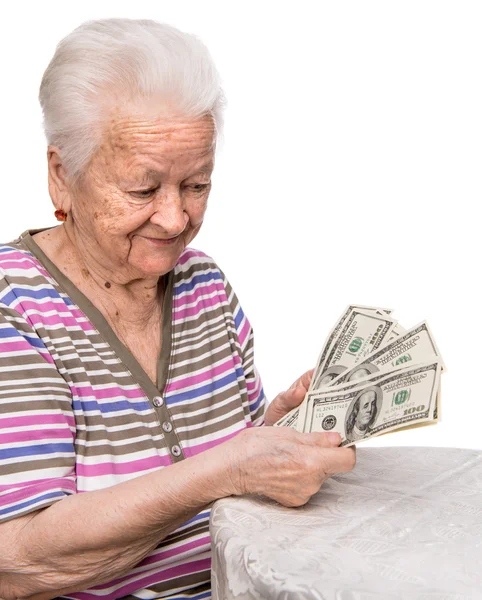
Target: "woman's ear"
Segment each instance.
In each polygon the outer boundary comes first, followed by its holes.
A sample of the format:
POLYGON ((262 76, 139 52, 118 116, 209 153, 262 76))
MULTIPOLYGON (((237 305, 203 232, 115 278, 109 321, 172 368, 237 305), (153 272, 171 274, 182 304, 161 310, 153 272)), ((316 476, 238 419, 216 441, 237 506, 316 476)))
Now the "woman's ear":
POLYGON ((62 209, 65 213, 69 213, 71 209, 71 196, 65 169, 62 164, 61 154, 58 147, 49 145, 47 150, 48 170, 48 186, 49 192, 52 202, 56 209, 62 209))

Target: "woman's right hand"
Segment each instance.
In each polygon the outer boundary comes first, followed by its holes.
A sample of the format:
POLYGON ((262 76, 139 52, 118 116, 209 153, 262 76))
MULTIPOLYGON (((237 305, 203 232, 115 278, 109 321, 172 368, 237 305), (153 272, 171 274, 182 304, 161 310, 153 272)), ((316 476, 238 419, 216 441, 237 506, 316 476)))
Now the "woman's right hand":
POLYGON ((338 433, 300 433, 288 427, 266 427, 248 428, 221 446, 227 455, 229 462, 229 481, 232 495, 255 494, 267 496, 288 507, 302 506, 319 490, 324 481, 334 474, 351 471, 356 464, 356 451, 354 447, 344 448, 338 447, 341 439, 338 433))

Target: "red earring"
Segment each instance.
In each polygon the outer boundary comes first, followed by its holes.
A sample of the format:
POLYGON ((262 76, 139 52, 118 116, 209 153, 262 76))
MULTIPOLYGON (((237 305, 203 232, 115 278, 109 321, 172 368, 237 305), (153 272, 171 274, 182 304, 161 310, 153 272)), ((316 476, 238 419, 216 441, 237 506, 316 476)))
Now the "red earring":
POLYGON ((62 222, 66 221, 67 217, 67 213, 65 211, 61 209, 57 209, 54 213, 55 216, 58 221, 62 221, 62 222))

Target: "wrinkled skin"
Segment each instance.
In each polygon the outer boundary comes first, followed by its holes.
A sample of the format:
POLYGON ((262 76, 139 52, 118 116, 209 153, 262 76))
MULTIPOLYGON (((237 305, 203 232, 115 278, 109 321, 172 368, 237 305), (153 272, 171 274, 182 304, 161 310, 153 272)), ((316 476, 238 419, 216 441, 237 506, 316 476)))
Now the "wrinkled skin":
POLYGON ((99 279, 122 285, 131 286, 140 279, 155 284, 160 276, 172 269, 185 247, 194 239, 202 224, 211 187, 211 174, 214 167, 214 125, 210 117, 192 120, 117 114, 114 112, 107 126, 100 146, 78 186, 71 186, 62 170, 61 161, 50 165, 50 190, 56 208, 61 208, 70 215, 62 230, 68 235, 87 271, 99 279), (156 245, 155 240, 166 240, 174 237, 175 243, 168 245, 156 245))

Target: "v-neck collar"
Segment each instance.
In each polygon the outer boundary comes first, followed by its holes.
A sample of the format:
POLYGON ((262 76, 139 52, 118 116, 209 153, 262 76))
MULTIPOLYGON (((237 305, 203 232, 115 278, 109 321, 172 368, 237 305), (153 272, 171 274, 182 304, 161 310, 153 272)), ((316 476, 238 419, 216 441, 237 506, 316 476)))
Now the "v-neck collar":
POLYGON ((162 315, 162 331, 161 350, 157 364, 157 387, 152 381, 134 356, 125 345, 121 342, 108 322, 99 310, 49 258, 35 241, 32 236, 37 233, 44 231, 51 228, 43 228, 25 231, 19 239, 39 261, 52 276, 63 291, 70 297, 96 328, 105 341, 109 344, 119 358, 126 366, 141 387, 149 397, 155 396, 163 392, 167 381, 170 359, 172 335, 172 302, 174 278, 174 269, 166 274, 167 280, 163 302, 162 315))

